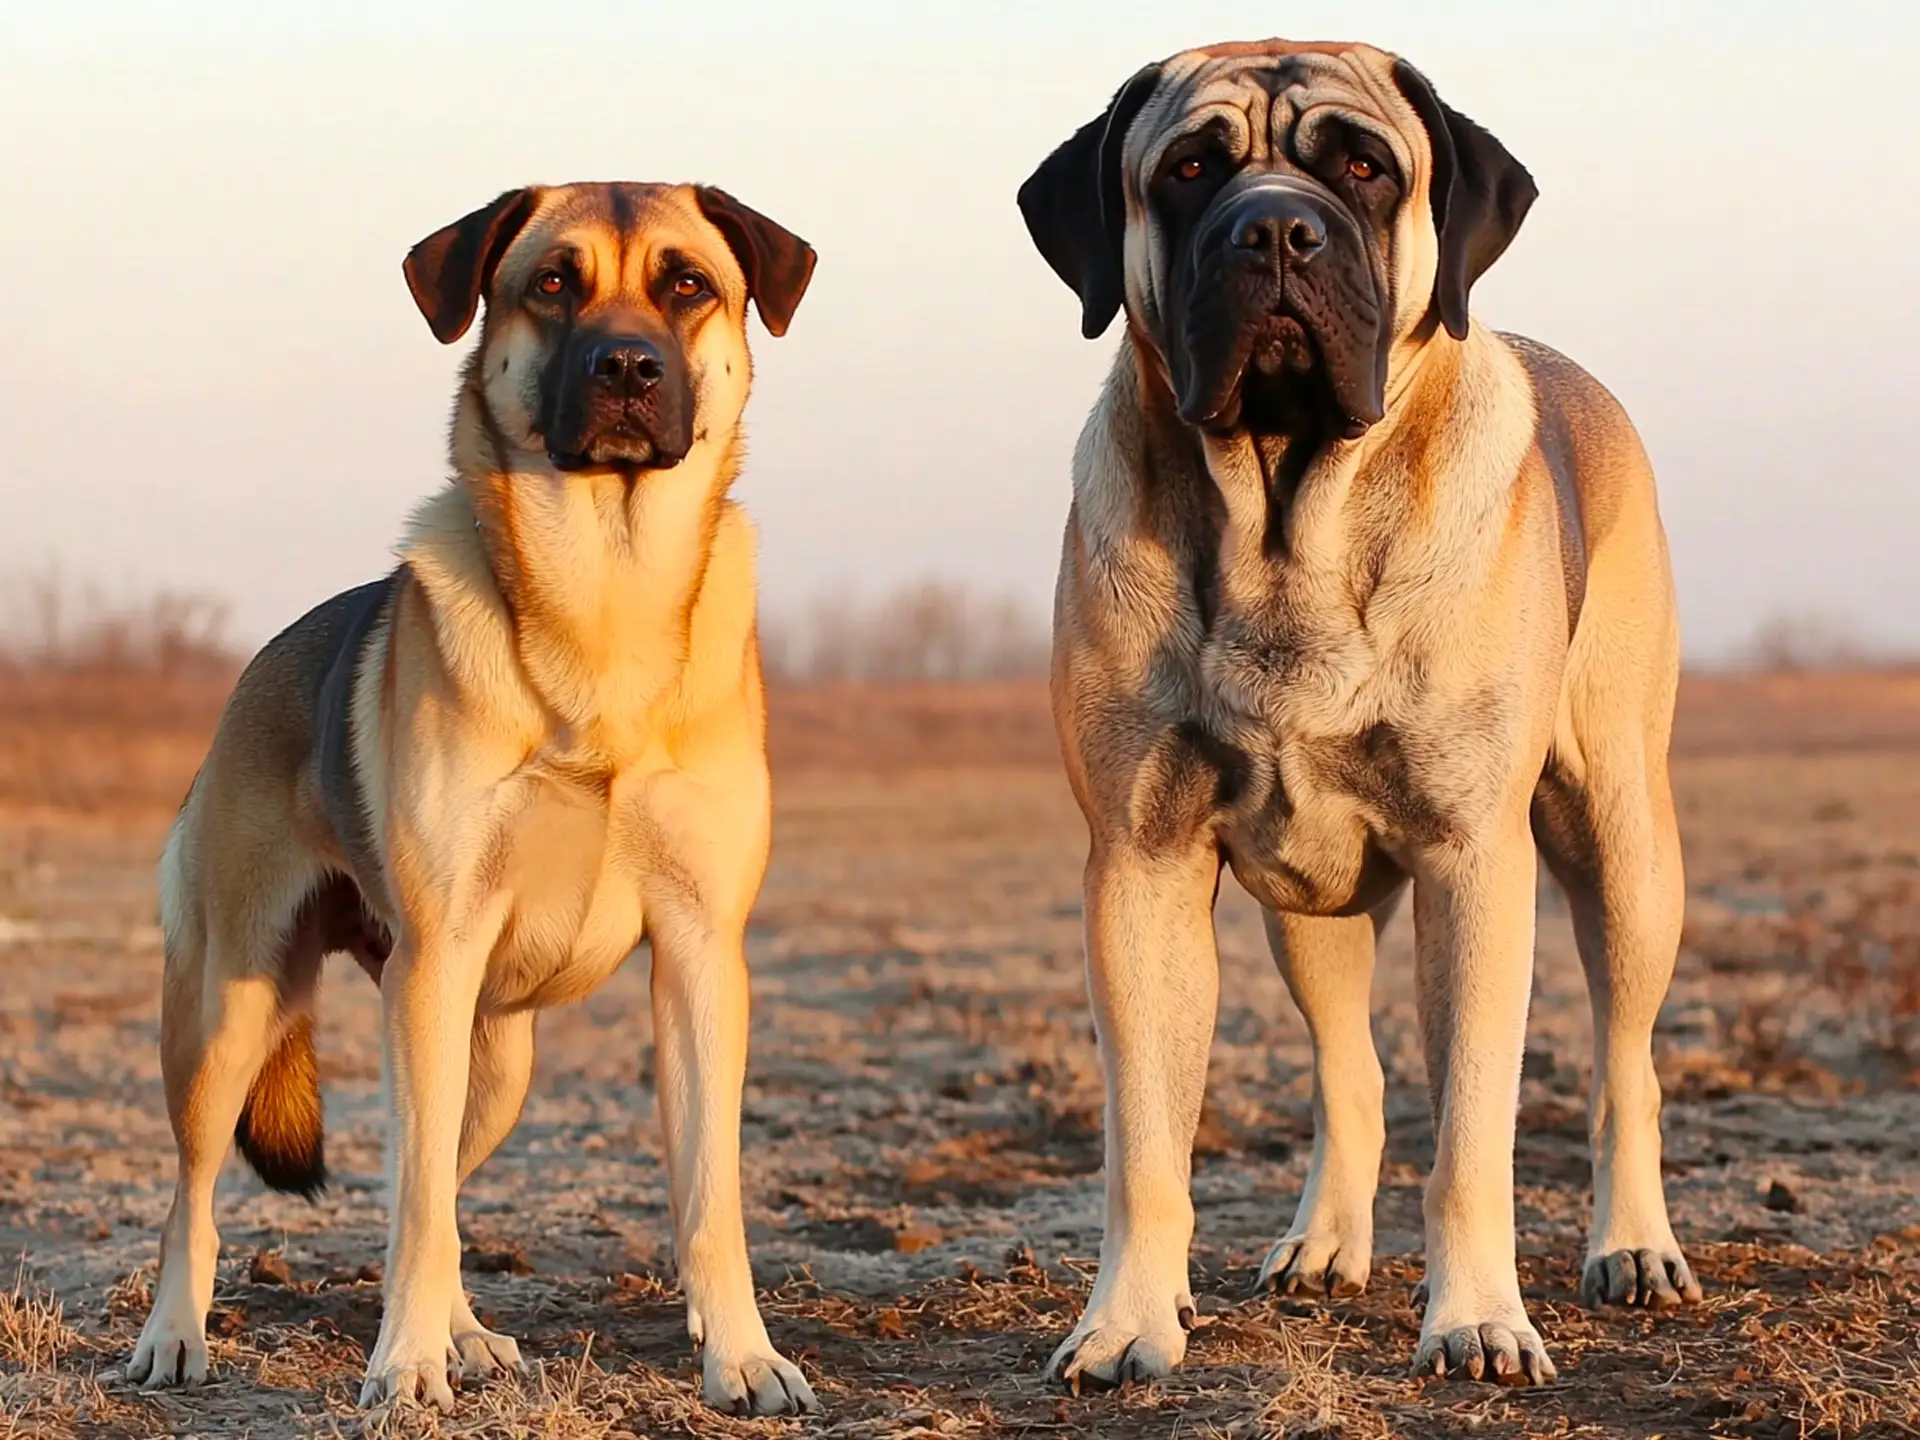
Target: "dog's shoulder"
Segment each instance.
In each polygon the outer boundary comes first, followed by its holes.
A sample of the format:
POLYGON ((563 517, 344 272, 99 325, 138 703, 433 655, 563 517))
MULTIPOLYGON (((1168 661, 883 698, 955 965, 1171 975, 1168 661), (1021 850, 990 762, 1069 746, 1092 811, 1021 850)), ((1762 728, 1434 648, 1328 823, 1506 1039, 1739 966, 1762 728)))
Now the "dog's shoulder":
POLYGON ((1574 441, 1588 443, 1602 439, 1616 442, 1633 429, 1622 404, 1595 376, 1565 354, 1535 339, 1501 331, 1497 338, 1519 360, 1532 387, 1544 434, 1552 427, 1574 441))
POLYGON ((308 742, 317 734, 311 727, 323 708, 323 699, 346 657, 352 656, 364 641, 370 626, 390 602, 400 576, 398 569, 377 580, 334 595, 312 607, 262 646, 240 675, 228 708, 229 717, 259 734, 271 714, 291 742, 308 742))
POLYGON ((1588 555, 1616 523, 1623 508, 1640 500, 1651 503, 1652 474, 1641 440, 1622 403, 1590 372, 1557 350, 1526 337, 1503 333, 1499 338, 1522 363, 1532 388, 1537 419, 1535 442, 1566 516, 1579 525, 1582 550, 1588 555))
POLYGON ((448 685, 462 693, 500 698, 524 693, 525 681, 515 657, 514 612, 482 531, 474 500, 463 485, 454 483, 422 501, 409 518, 399 549, 408 581, 394 618, 397 683, 406 693, 448 685))

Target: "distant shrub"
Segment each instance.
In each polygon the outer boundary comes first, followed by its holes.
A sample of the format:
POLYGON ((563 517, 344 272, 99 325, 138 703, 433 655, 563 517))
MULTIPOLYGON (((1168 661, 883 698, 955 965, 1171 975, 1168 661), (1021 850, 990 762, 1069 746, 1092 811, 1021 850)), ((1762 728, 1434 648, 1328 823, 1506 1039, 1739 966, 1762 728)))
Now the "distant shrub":
POLYGON ((820 596, 798 614, 763 615, 761 630, 764 662, 770 679, 785 683, 852 681, 952 681, 1031 678, 1045 675, 1051 642, 1045 620, 1010 596, 983 596, 962 583, 930 578, 906 585, 872 601, 843 592, 820 596))
POLYGON ((231 677, 243 658, 226 634, 231 608, 225 600, 203 593, 163 591, 132 602, 114 602, 93 586, 75 587, 50 570, 0 589, 0 675, 141 675, 183 679, 231 677))

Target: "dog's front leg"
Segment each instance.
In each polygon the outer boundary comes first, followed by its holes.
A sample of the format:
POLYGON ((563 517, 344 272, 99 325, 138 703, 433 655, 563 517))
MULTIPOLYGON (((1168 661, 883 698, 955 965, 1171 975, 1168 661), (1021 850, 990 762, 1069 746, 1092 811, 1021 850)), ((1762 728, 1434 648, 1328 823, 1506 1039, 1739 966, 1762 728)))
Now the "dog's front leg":
POLYGON ((758 1310, 746 1246, 740 1187, 740 1124, 749 1027, 749 989, 742 921, 719 921, 680 904, 656 910, 648 923, 653 952, 652 993, 657 1051, 657 1088, 666 1148, 677 1257, 687 1298, 689 1335, 701 1353, 704 1401, 718 1410, 755 1416, 817 1411, 818 1403, 800 1371, 774 1349, 758 1310))
POLYGON ((362 1405, 419 1400, 449 1411, 454 1405, 448 1366, 455 1356, 450 1323, 460 1289, 460 1248, 457 1224, 458 1163, 477 997, 506 913, 505 897, 495 897, 462 922, 436 926, 425 934, 405 934, 382 973, 386 1074, 390 1106, 388 1151, 391 1209, 382 1323, 360 1399, 362 1405))
POLYGON ((1145 854, 1133 846, 1096 843, 1088 868, 1086 898, 1089 987, 1105 1075, 1106 1216, 1098 1277, 1083 1318, 1049 1361, 1048 1374, 1078 1389, 1083 1380, 1108 1385, 1163 1376, 1182 1360, 1195 1315, 1188 1274, 1188 1252, 1194 1224, 1190 1190, 1191 1151, 1203 1097, 1218 996, 1218 961, 1211 909, 1220 863, 1211 841, 1170 854, 1145 854))
POLYGON ((1515 1122, 1533 962, 1536 856, 1524 816, 1502 819, 1497 831, 1423 852, 1414 868, 1418 991, 1437 1152, 1425 1197, 1426 1307, 1415 1372, 1517 1383, 1544 1383, 1556 1375, 1541 1338, 1526 1315, 1516 1273, 1513 1182, 1515 1122))

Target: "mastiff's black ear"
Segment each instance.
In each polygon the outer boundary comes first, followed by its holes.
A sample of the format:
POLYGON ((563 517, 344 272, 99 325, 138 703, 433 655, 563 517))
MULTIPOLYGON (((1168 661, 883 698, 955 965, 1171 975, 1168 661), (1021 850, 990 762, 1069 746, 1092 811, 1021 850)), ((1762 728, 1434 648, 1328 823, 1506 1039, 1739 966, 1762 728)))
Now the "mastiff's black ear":
POLYGON ((775 222, 716 187, 695 186, 695 192, 702 211, 726 239, 744 273, 749 292, 770 335, 783 336, 809 284, 818 257, 810 245, 775 222))
POLYGON ((1407 61, 1396 59, 1393 73, 1397 85, 1419 115, 1429 136, 1432 154, 1431 205, 1440 247, 1434 299, 1442 322, 1453 339, 1465 339, 1469 328, 1468 296, 1473 284, 1501 255, 1513 239, 1538 193, 1529 171, 1489 132, 1440 100, 1427 79, 1407 61))
POLYGON ((1049 265, 1082 299, 1082 335, 1090 339, 1101 335, 1124 304, 1124 249, 1125 205, 1121 158, 1126 132, 1158 84, 1161 69, 1156 63, 1139 70, 1116 94, 1106 111, 1057 148, 1020 187, 1017 200, 1032 240, 1049 265))
POLYGON ((539 194, 533 187, 505 192, 498 199, 420 241, 408 253, 403 268, 411 293, 437 340, 446 345, 458 340, 470 326, 501 258, 533 212, 539 194))

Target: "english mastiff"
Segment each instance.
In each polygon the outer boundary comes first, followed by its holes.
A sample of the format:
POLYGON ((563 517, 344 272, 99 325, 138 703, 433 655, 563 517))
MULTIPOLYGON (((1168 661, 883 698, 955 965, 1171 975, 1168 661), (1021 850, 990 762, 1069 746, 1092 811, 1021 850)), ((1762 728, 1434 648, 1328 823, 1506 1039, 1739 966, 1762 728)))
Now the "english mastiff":
POLYGON ((815 264, 810 246, 721 190, 692 186, 589 184, 514 190, 418 243, 403 267, 414 298, 438 341, 458 341, 485 300, 485 321, 454 398, 449 483, 416 510, 390 574, 323 603, 266 645, 242 675, 165 847, 159 874, 165 955, 161 1058, 180 1167, 155 1298, 129 1370, 149 1387, 202 1381, 209 1370, 205 1326, 219 1246, 211 1199, 231 1137, 268 1185, 313 1196, 325 1180, 312 1014, 322 957, 350 953, 381 987, 392 1195, 383 1316, 361 1403, 418 1399, 449 1409, 457 1377, 520 1364, 516 1342, 480 1324, 461 1285, 457 1191, 514 1126, 529 1087, 537 1010, 583 997, 649 940, 658 1091, 677 1251, 708 1404, 756 1415, 814 1409, 808 1381, 774 1349, 755 1304, 739 1191, 740 1111, 749 1024, 744 929, 767 859, 770 807, 751 527, 728 493, 739 466, 751 367, 745 324, 750 299, 773 334, 784 334, 815 264))
POLYGON ((1126 336, 1078 445, 1057 596, 1052 698, 1070 776, 1090 831, 1086 900, 1090 990, 1106 1077, 1106 1223, 1096 1287, 1049 1370, 1072 1384, 1158 1377, 1182 1359, 1195 1315, 1188 1277, 1190 1153, 1206 1075, 1218 986, 1212 911, 1223 862, 1264 908, 1272 952, 1314 1038, 1315 1149, 1295 1220, 1265 1259, 1260 1281, 1288 1291, 1347 1295, 1366 1285, 1383 1136, 1383 1073, 1369 1031, 1369 993, 1376 934, 1410 884, 1436 1154, 1425 1200, 1426 1305, 1416 1371, 1538 1384, 1556 1373, 1516 1280, 1513 1198, 1515 1118, 1534 949, 1536 848, 1568 894, 1590 991, 1597 1048, 1590 1108, 1594 1201, 1581 1291, 1589 1301, 1666 1307, 1700 1297, 1664 1205, 1652 1028, 1675 962, 1684 886, 1666 763, 1679 653, 1674 595, 1650 466, 1626 414, 1599 382, 1549 348, 1472 322, 1471 287, 1511 243, 1537 192, 1524 166, 1402 59, 1369 46, 1271 41, 1193 49, 1141 70, 1025 182, 1018 199, 1035 245, 1077 295, 1089 339, 1124 312, 1126 336))

